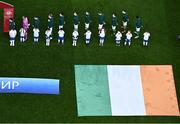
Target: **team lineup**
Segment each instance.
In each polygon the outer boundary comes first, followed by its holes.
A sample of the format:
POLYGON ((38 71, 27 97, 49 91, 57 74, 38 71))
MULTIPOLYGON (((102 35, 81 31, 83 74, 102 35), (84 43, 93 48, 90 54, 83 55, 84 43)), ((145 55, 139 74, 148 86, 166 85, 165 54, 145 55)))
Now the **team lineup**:
MULTIPOLYGON (((112 19, 111 26, 112 24, 111 30, 115 40, 116 46, 120 46, 123 36, 125 37, 124 42, 124 46, 129 45, 127 46, 131 46, 133 36, 133 34, 135 39, 136 39, 140 38, 141 28, 143 27, 141 18, 138 16, 136 16, 135 25, 135 29, 134 34, 128 29, 128 25, 129 19, 128 12, 123 10, 122 13, 122 24, 119 25, 116 14, 112 14, 112 19), (120 29, 117 28, 120 27, 120 29)), ((98 21, 99 25, 98 26, 99 46, 104 46, 104 44, 106 36, 106 31, 105 27, 106 23, 105 20, 105 16, 102 12, 98 13, 98 21)), ((20 30, 19 29, 19 34, 20 42, 23 43, 27 41, 28 39, 28 34, 30 26, 29 22, 28 17, 23 16, 22 19, 22 26, 20 30)), ((90 13, 86 11, 84 19, 84 23, 85 33, 84 32, 85 37, 85 41, 86 45, 89 45, 91 41, 92 33, 90 29, 90 26, 92 22, 90 13)), ((64 14, 60 12, 59 17, 58 37, 57 40, 59 45, 64 45, 65 37, 64 25, 66 24, 64 14)), ((48 24, 47 29, 45 32, 46 43, 45 41, 46 46, 50 46, 51 42, 51 40, 53 40, 52 34, 53 34, 54 23, 54 19, 53 14, 49 14, 48 17, 48 24)), ((76 47, 77 45, 78 40, 79 36, 79 32, 78 32, 80 21, 78 14, 75 11, 73 20, 74 24, 74 29, 72 35, 72 46, 76 47)), ((18 33, 16 29, 16 25, 14 20, 10 18, 9 24, 9 28, 10 46, 15 46, 15 41, 18 33)), ((34 17, 32 26, 33 28, 33 40, 36 44, 37 43, 39 42, 40 32, 40 20, 38 17, 34 17)), ((142 42, 143 46, 148 46, 150 37, 150 33, 147 31, 143 33, 143 37, 142 42)))

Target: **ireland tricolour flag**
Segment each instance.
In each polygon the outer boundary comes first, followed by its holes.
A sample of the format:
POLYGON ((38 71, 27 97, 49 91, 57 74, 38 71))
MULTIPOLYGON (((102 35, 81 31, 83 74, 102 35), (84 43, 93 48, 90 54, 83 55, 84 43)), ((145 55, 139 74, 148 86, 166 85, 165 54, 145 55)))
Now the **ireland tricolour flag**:
POLYGON ((142 115, 140 116, 147 115, 166 115, 179 116, 179 111, 176 93, 173 75, 172 66, 167 65, 159 66, 129 66, 107 65, 109 66, 103 65, 76 65, 75 67, 76 87, 77 94, 78 116, 135 116, 142 115))

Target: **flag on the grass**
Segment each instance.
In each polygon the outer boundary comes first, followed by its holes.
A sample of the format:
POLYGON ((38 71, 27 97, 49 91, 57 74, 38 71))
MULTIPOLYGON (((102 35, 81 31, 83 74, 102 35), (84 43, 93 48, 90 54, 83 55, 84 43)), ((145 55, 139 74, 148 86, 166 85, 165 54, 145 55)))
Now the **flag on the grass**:
POLYGON ((96 65, 75 65, 76 89, 77 93, 78 115, 81 116, 122 116, 155 115, 166 115, 179 116, 179 111, 176 93, 173 75, 172 66, 166 65, 168 66, 128 66, 96 65))

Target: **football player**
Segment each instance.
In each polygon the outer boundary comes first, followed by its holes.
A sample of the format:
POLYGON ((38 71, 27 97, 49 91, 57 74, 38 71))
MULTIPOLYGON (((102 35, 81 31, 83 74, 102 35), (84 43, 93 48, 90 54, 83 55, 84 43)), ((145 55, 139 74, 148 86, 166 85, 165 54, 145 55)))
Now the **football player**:
POLYGON ((64 15, 65 14, 61 13, 59 15, 59 30, 64 28, 65 22, 64 15))
POLYGON ((46 46, 50 46, 51 37, 51 33, 52 33, 50 28, 48 28, 45 33, 46 39, 46 46))
POLYGON ((63 29, 60 29, 58 32, 58 37, 59 35, 58 40, 58 44, 62 43, 63 46, 64 44, 64 39, 65 33, 63 29))
POLYGON ((85 17, 85 29, 86 31, 89 30, 90 25, 91 21, 91 20, 89 12, 86 12, 85 17))
POLYGON ((136 16, 136 21, 135 25, 136 27, 136 31, 134 32, 136 36, 135 37, 136 39, 139 38, 141 29, 143 26, 142 25, 142 21, 140 17, 138 16, 136 16))
POLYGON ((100 12, 99 14, 98 12, 99 18, 99 24, 98 29, 100 33, 100 29, 101 31, 105 24, 105 18, 104 14, 100 12))
POLYGON ((123 16, 122 14, 123 22, 122 20, 123 24, 124 30, 126 30, 128 25, 129 19, 127 11, 123 10, 122 12, 123 16))
POLYGON ((15 25, 16 25, 14 20, 11 18, 9 20, 9 31, 15 29, 15 25))
POLYGON ((125 44, 124 43, 125 47, 127 45, 131 46, 132 35, 131 31, 128 31, 126 35, 125 44))
POLYGON ((24 28, 22 28, 19 30, 20 36, 20 42, 23 42, 21 43, 25 42, 25 38, 26 32, 24 28))
POLYGON ((148 46, 150 35, 150 33, 148 32, 146 32, 142 35, 144 35, 143 42, 143 46, 148 46))
POLYGON ((39 42, 39 36, 40 30, 38 28, 34 28, 33 30, 34 42, 37 43, 39 42))
POLYGON ((92 34, 90 30, 87 30, 86 34, 85 32, 86 41, 86 45, 89 45, 90 44, 91 36, 92 34))
POLYGON ((102 28, 99 33, 99 36, 100 40, 99 38, 100 42, 99 46, 103 46, 104 44, 106 33, 105 35, 105 30, 106 29, 102 28))
POLYGON ((18 32, 14 29, 13 29, 9 31, 10 42, 10 46, 14 47, 15 45, 15 40, 17 33, 18 32))
POLYGON ((78 14, 75 12, 74 13, 74 30, 78 30, 78 28, 80 23, 78 14))
POLYGON ((33 30, 34 28, 39 29, 40 25, 40 21, 38 17, 34 17, 33 26, 33 30))
POLYGON ((116 29, 118 25, 118 23, 117 18, 115 14, 113 14, 112 17, 112 29, 114 36, 116 33, 116 29))
POLYGON ((48 28, 50 31, 50 39, 52 39, 52 35, 54 23, 54 19, 53 14, 50 13, 48 16, 48 28))
POLYGON ((72 34, 73 44, 71 45, 76 47, 77 45, 78 38, 79 34, 77 30, 74 30, 72 34))
POLYGON ((122 37, 122 33, 119 31, 118 31, 115 36, 116 44, 116 46, 120 46, 121 39, 122 37))

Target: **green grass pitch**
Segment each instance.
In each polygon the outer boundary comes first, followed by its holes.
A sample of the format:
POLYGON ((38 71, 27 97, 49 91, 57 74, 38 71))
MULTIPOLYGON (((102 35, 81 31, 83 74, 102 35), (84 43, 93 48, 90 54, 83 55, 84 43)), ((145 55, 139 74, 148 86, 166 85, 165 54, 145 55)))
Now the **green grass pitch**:
POLYGON ((176 37, 180 32, 180 0, 3 0, 14 5, 15 7, 15 21, 20 29, 21 18, 23 15, 27 16, 32 20, 33 16, 39 16, 41 20, 41 38, 39 46, 32 43, 32 30, 29 41, 25 44, 17 43, 15 48, 10 48, 9 46, 8 35, 2 32, 3 10, 0 11, 1 16, 0 21, 0 77, 29 77, 52 78, 61 79, 61 94, 57 96, 45 95, 13 94, 0 94, 0 122, 170 122, 180 122, 180 117, 77 117, 77 110, 75 86, 74 64, 108 64, 129 65, 153 64, 157 65, 162 64, 171 64, 174 68, 174 73, 178 98, 180 98, 180 46, 180 41, 177 41, 176 37), (151 32, 151 42, 149 47, 145 48, 141 46, 142 41, 138 40, 134 40, 131 47, 116 47, 112 36, 108 35, 105 46, 101 48, 98 45, 97 29, 98 21, 97 13, 102 10, 105 14, 107 23, 106 28, 110 30, 112 12, 116 12, 118 15, 119 23, 121 19, 121 11, 124 9, 128 10, 130 18, 130 29, 134 31, 134 21, 136 14, 142 17, 144 27, 143 31, 147 30, 151 32), (45 47, 44 32, 47 26, 47 16, 51 11, 55 17, 54 39, 57 35, 58 15, 62 10, 64 12, 66 21, 65 29, 66 33, 65 46, 62 47, 56 46, 57 40, 53 40, 54 43, 49 48, 45 47), (84 34, 84 14, 87 9, 91 13, 93 22, 92 21, 91 29, 93 33, 93 39, 90 47, 86 47, 83 34, 84 34), (73 12, 78 11, 81 20, 80 29, 80 38, 77 49, 71 46, 72 41, 71 36, 73 28, 73 12))

